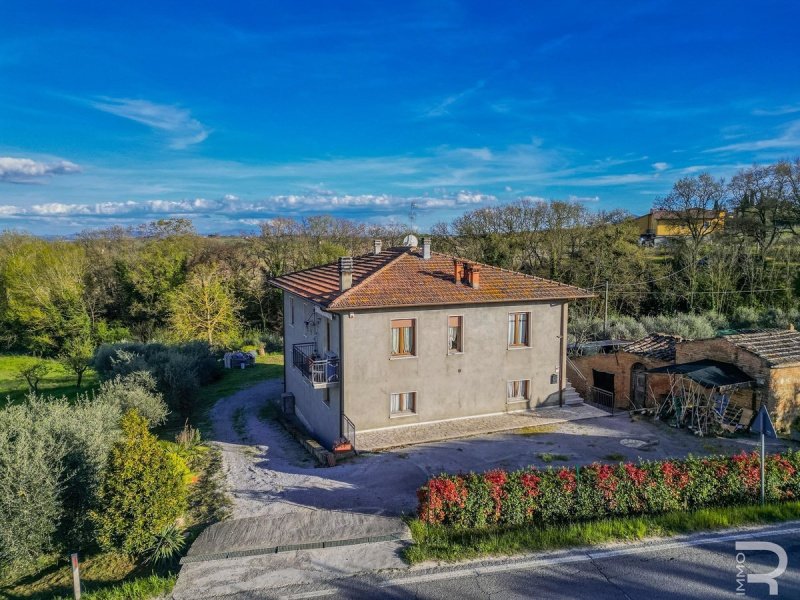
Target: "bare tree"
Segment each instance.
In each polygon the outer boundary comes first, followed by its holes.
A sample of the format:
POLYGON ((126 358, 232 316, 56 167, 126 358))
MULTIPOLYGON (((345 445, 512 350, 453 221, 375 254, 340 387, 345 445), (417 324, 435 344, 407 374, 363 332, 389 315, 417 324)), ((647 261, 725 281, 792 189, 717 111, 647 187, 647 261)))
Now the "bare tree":
POLYGON ((727 187, 723 179, 714 179, 709 173, 703 173, 695 177, 682 178, 674 184, 670 193, 655 201, 655 209, 666 212, 686 233, 685 242, 688 262, 686 270, 689 286, 688 300, 690 309, 694 309, 697 289, 701 247, 708 238, 724 225, 719 217, 720 213, 725 210, 727 198, 727 187))

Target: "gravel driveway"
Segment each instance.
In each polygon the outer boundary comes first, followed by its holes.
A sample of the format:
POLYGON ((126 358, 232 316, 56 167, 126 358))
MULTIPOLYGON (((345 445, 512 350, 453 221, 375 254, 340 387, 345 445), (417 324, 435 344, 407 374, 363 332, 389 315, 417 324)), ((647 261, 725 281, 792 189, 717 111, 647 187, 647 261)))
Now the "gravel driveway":
MULTIPOLYGON (((283 389, 282 380, 269 380, 219 401, 212 411, 214 439, 221 444, 229 489, 234 501, 233 518, 241 518, 261 515, 278 516, 305 510, 336 509, 360 512, 397 514, 413 512, 416 507, 416 489, 431 476, 443 472, 480 471, 495 467, 516 468, 532 464, 541 466, 627 459, 679 457, 689 454, 729 453, 756 448, 756 436, 730 439, 702 438, 643 419, 633 420, 624 414, 552 425, 535 434, 507 433, 412 446, 373 454, 362 454, 333 468, 320 468, 277 422, 259 419, 259 412, 270 398, 278 398, 283 389)), ((770 441, 772 449, 781 447, 785 442, 770 441)))

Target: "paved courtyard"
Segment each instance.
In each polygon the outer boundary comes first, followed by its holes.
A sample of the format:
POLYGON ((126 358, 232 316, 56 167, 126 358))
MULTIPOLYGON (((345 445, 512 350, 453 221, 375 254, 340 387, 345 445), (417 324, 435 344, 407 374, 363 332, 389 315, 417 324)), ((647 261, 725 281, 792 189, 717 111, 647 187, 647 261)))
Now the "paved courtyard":
POLYGON ((556 424, 571 421, 608 416, 606 412, 588 405, 584 404, 579 406, 547 407, 528 411, 458 419, 429 424, 404 426, 357 434, 357 448, 361 451, 372 451, 461 438, 556 424))

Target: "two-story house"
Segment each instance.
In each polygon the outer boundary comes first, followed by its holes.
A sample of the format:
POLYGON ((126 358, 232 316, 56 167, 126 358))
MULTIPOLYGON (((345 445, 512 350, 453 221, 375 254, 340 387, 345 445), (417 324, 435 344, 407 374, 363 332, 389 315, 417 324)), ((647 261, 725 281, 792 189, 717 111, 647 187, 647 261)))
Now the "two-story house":
POLYGON ((565 374, 568 301, 592 296, 587 290, 434 252, 426 238, 422 247, 399 247, 384 250, 376 239, 373 253, 277 277, 270 283, 284 291, 285 391, 293 396, 295 416, 326 446, 331 447, 339 438, 354 439, 353 433, 525 410, 542 406, 564 404, 567 385, 565 374))

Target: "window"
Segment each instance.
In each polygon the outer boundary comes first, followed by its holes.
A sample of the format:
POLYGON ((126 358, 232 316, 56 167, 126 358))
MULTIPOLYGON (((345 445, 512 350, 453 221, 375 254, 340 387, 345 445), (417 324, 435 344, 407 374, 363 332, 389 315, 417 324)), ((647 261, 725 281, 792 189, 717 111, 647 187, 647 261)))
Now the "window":
POLYGON ((450 316, 448 319, 448 353, 459 353, 463 351, 463 326, 462 328, 463 318, 460 316, 450 316))
POLYGON ((326 405, 330 406, 331 399, 330 396, 330 389, 328 388, 324 388, 323 391, 323 401, 326 405))
POLYGON ((391 330, 392 356, 411 356, 415 355, 415 321, 412 319, 391 320, 391 330))
POLYGON ((507 400, 510 402, 527 400, 529 397, 529 388, 530 380, 515 380, 513 381, 509 381, 507 385, 507 400))
POLYGON ((407 392, 403 393, 399 393, 391 394, 391 406, 390 411, 393 415, 397 414, 412 413, 416 413, 416 392, 407 392))
POLYGON ((294 298, 289 298, 290 304, 290 324, 293 325, 295 324, 295 305, 294 298))
POLYGON ((509 347, 524 347, 529 346, 529 320, 530 313, 524 312, 519 313, 509 313, 508 330, 508 343, 509 347))

